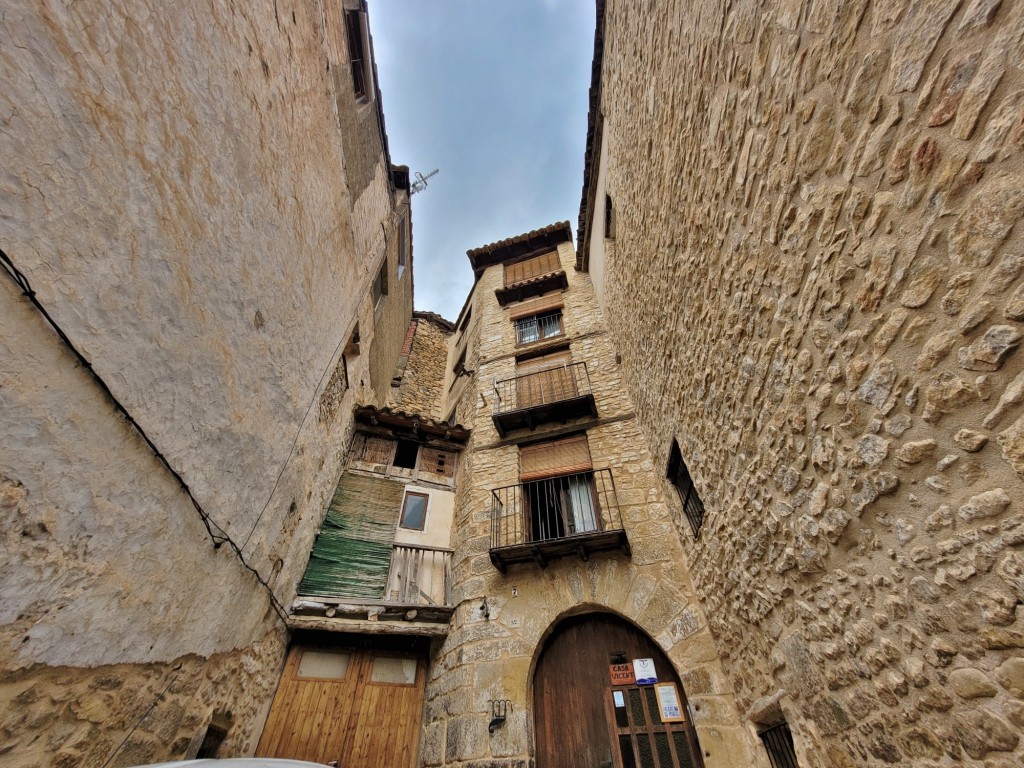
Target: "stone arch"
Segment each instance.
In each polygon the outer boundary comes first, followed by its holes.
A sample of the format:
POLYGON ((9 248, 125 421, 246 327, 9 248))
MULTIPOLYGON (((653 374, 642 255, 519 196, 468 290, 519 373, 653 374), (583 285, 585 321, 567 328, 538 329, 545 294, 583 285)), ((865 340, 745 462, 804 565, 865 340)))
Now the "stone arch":
POLYGON ((644 765, 643 755, 661 748, 663 761, 671 755, 668 765, 700 765, 700 749, 692 726, 667 726, 660 721, 651 688, 634 686, 612 689, 607 666, 613 653, 622 652, 626 658, 654 658, 660 682, 670 682, 676 684, 687 720, 685 691, 677 670, 660 644, 636 623, 619 612, 590 604, 582 604, 565 611, 548 626, 538 642, 532 662, 528 686, 528 698, 532 706, 535 739, 534 750, 538 768, 553 768, 561 763, 557 755, 571 752, 579 765, 618 764, 613 755, 635 752, 644 765), (646 716, 654 733, 636 731, 624 734, 615 724, 617 715, 632 728, 646 716))

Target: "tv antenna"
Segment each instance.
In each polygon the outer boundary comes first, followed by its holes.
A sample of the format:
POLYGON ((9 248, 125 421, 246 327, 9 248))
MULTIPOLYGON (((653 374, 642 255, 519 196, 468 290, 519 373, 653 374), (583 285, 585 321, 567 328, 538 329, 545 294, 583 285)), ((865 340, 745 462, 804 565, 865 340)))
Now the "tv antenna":
POLYGON ((439 173, 439 169, 435 168, 425 176, 420 172, 416 172, 415 174, 416 180, 410 185, 410 195, 423 191, 428 185, 427 180, 439 173))

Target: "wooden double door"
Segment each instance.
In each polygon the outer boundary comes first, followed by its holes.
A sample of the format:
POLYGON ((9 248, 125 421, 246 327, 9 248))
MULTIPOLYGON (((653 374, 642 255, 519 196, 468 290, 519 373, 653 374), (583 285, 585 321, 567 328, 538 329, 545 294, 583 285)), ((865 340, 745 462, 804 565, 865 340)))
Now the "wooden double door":
POLYGON ((553 632, 541 654, 534 676, 534 712, 537 768, 701 768, 703 764, 695 732, 689 720, 683 687, 668 658, 646 634, 625 620, 611 614, 597 613, 565 619, 553 632), (653 658, 660 682, 675 683, 686 719, 681 722, 663 722, 652 686, 612 686, 608 663, 621 655, 628 659, 653 658))
POLYGON ((257 751, 257 756, 284 758, 323 763, 336 760, 344 768, 412 768, 417 764, 424 691, 426 661, 424 656, 383 650, 341 648, 319 645, 294 645, 291 649, 257 751))

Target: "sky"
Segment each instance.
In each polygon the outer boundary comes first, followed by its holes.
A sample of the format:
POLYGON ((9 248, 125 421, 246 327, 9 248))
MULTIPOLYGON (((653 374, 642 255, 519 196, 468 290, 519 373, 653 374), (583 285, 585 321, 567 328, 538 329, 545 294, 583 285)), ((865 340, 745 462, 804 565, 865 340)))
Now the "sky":
POLYGON ((369 16, 392 162, 409 166, 411 173, 441 169, 412 200, 415 309, 436 312, 454 322, 474 281, 465 251, 563 220, 570 221, 575 236, 581 193, 595 18, 594 0, 369 0, 369 16))

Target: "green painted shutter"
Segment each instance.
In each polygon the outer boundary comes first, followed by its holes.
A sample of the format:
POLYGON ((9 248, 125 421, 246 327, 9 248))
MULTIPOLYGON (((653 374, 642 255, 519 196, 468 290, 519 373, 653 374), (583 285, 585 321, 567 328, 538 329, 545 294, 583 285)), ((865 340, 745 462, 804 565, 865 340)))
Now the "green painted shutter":
POLYGON ((393 544, 405 485, 393 481, 344 473, 331 500, 322 528, 316 539, 306 571, 298 590, 300 595, 310 597, 331 597, 380 600, 384 599, 393 544))

